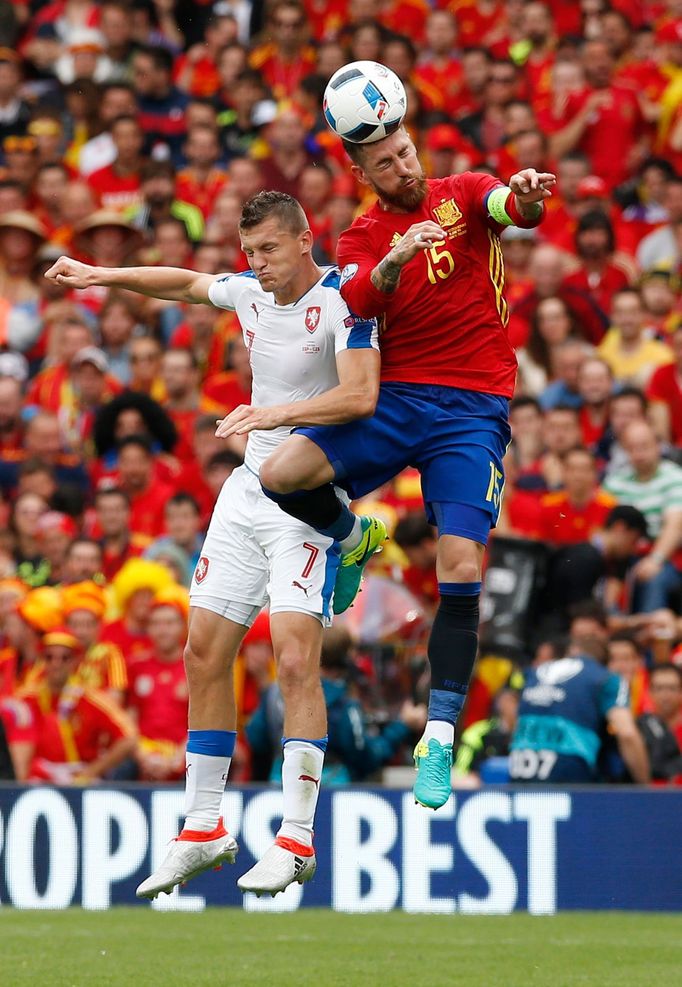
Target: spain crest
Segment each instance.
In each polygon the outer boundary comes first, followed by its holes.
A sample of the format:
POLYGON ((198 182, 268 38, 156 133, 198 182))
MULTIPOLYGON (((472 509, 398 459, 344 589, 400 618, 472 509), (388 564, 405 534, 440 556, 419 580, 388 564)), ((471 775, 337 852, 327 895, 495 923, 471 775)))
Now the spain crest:
POLYGON ((312 306, 307 308, 306 314, 304 322, 307 330, 311 334, 315 332, 319 324, 321 310, 320 306, 312 306))
POLYGON ((444 201, 439 205, 434 207, 434 213, 439 224, 443 228, 455 225, 462 217, 462 213, 453 198, 444 201))

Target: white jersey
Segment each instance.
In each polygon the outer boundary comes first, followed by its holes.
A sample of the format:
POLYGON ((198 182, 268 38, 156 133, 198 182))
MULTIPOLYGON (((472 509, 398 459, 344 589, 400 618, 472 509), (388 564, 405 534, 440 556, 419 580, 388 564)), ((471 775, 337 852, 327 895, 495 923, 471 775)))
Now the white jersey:
MULTIPOLYGON (((264 291, 252 271, 221 276, 209 287, 209 299, 214 306, 235 311, 238 317, 249 354, 253 377, 252 405, 263 407, 285 404, 315 397, 338 385, 336 354, 346 349, 363 348, 379 349, 376 319, 365 319, 352 315, 339 292, 340 271, 335 267, 325 269, 319 280, 299 300, 287 305, 277 305, 273 293, 264 291)), ((265 459, 290 432, 289 426, 267 431, 254 431, 249 434, 245 460, 247 467, 256 473, 265 459)))

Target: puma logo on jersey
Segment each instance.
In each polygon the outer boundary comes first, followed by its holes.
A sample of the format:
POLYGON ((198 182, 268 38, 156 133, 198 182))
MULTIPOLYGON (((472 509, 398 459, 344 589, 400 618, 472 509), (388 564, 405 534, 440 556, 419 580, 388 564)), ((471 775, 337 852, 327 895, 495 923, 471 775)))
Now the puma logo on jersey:
POLYGON ((307 599, 308 595, 308 588, 296 580, 291 582, 293 587, 301 589, 304 593, 307 599))
POLYGON ((263 309, 259 309, 255 303, 251 303, 251 309, 255 312, 257 323, 259 319, 260 310, 261 312, 262 310, 263 309))

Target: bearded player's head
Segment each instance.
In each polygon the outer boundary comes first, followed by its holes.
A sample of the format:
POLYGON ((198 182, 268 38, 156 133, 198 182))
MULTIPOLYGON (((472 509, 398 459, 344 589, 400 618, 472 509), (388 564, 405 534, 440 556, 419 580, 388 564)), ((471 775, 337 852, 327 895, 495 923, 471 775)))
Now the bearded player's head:
POLYGON ((239 223, 239 231, 242 247, 250 267, 258 279, 264 291, 277 294, 301 276, 301 269, 313 264, 311 254, 313 239, 305 213, 297 200, 288 194, 276 191, 262 191, 253 196, 244 204, 239 223))
POLYGON ((409 212, 418 207, 426 196, 427 186, 416 149, 406 130, 402 127, 386 138, 369 144, 356 144, 344 141, 344 148, 353 162, 351 170, 357 180, 371 188, 385 204, 401 211, 409 212))

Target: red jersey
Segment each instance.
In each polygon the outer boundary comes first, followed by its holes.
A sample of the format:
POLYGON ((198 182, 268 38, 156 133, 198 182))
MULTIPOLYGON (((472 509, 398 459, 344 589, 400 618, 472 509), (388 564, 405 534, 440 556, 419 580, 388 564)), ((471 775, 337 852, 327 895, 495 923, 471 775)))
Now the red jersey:
MULTIPOLYGON (((601 177, 612 189, 629 176, 628 157, 641 133, 642 117, 636 95, 628 89, 613 86, 603 91, 608 97, 606 105, 595 110, 591 115, 578 147, 590 158, 593 173, 601 177)), ((568 97, 562 125, 568 125, 583 108, 595 90, 585 89, 568 97)))
POLYGON ((548 493, 542 498, 540 508, 540 526, 539 535, 540 539, 555 545, 567 545, 587 541, 594 532, 602 527, 610 511, 615 507, 617 502, 614 497, 602 490, 597 490, 587 504, 582 507, 576 507, 569 499, 565 492, 548 493))
POLYGON ((119 176, 113 164, 93 172, 88 178, 87 181, 104 209, 122 211, 139 205, 142 200, 140 175, 137 173, 125 176, 119 176))
POLYGON ((583 268, 565 277, 562 282, 590 296, 598 307, 605 313, 610 313, 613 296, 618 292, 629 285, 629 279, 623 269, 613 263, 607 263, 601 274, 589 273, 583 268))
POLYGON ((111 642, 116 645, 124 657, 128 670, 137 662, 148 659, 153 652, 153 646, 150 638, 145 634, 134 633, 127 629, 123 618, 106 625, 103 629, 100 639, 101 643, 111 642))
POLYGON ((162 535, 165 529, 164 512, 165 503, 175 494, 175 487, 161 482, 153 482, 143 491, 131 497, 130 503, 131 507, 130 530, 153 538, 162 535))
POLYGON ((129 702, 130 707, 137 711, 137 721, 141 737, 152 740, 170 741, 176 744, 185 744, 187 733, 188 711, 188 690, 182 656, 176 661, 168 662, 153 655, 146 660, 136 663, 131 671, 129 702))
POLYGON ((674 446, 682 446, 682 374, 679 373, 675 364, 671 363, 655 370, 648 384, 646 395, 649 400, 665 404, 668 409, 671 428, 671 435, 674 446))
POLYGON ((126 714, 99 691, 82 687, 70 681, 58 695, 51 692, 46 683, 41 683, 21 697, 32 712, 35 745, 34 758, 30 773, 31 778, 51 777, 47 765, 51 763, 89 763, 97 759, 101 752, 120 738, 135 735, 134 726, 126 714))
POLYGON ((504 293, 504 272, 499 236, 503 228, 487 215, 486 196, 503 183, 487 174, 468 173, 427 181, 427 193, 422 203, 410 213, 387 212, 377 203, 340 236, 337 250, 338 264, 342 268, 341 293, 351 310, 364 317, 385 314, 381 341, 383 381, 444 385, 509 397, 513 395, 517 362, 507 335, 508 308, 504 293), (392 294, 381 293, 370 281, 371 271, 412 224, 432 220, 447 231, 447 242, 420 253, 403 268, 399 288, 392 294))

